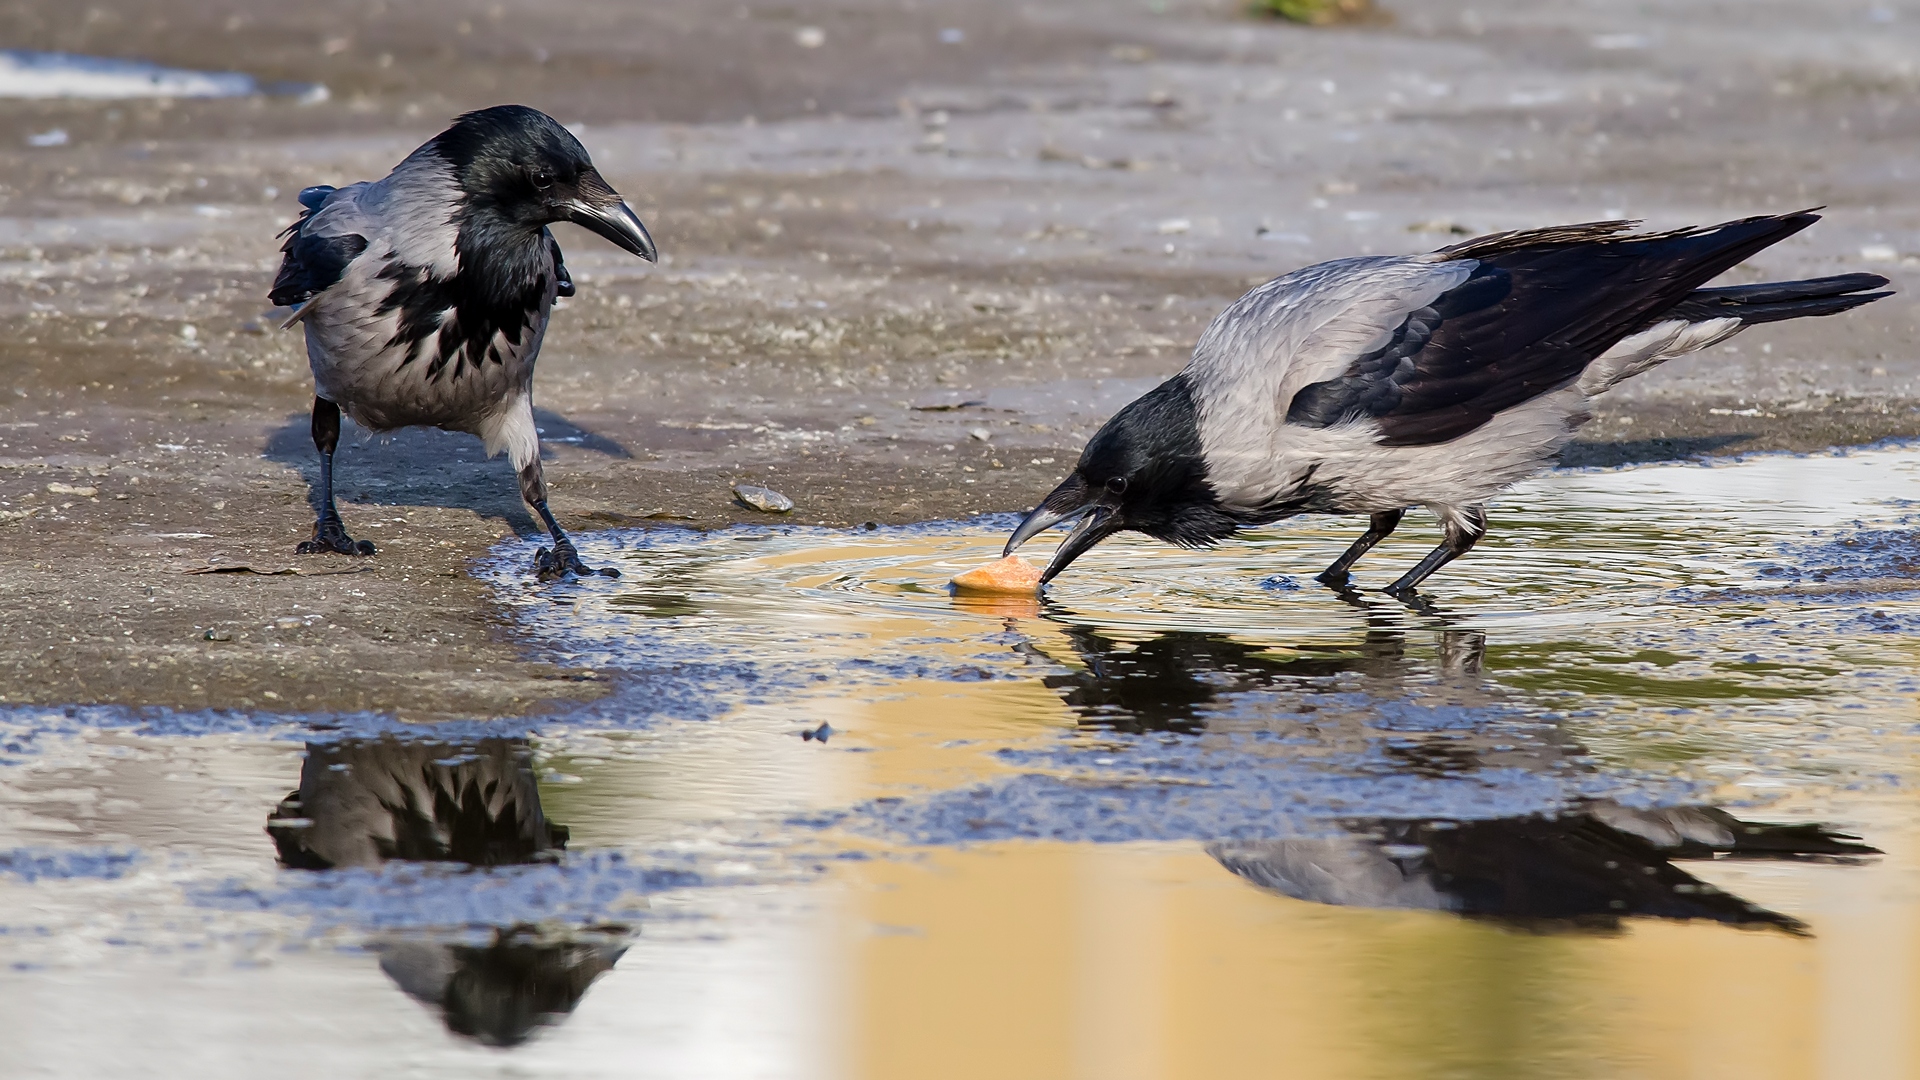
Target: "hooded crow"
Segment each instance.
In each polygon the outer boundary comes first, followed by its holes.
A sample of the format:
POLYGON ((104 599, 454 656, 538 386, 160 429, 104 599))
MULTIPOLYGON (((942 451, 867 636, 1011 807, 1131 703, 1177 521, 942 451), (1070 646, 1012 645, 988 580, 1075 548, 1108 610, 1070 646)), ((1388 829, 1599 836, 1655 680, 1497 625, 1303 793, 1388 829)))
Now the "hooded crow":
POLYGON ((285 231, 284 258, 270 293, 272 303, 298 308, 287 324, 302 323, 316 387, 311 430, 321 458, 321 506, 312 539, 298 545, 299 553, 374 554, 374 545, 348 536, 333 500, 332 468, 342 412, 373 432, 423 425, 478 435, 491 455, 505 449, 519 474, 521 493, 552 535, 554 546, 538 552, 535 569, 541 579, 597 572, 585 567, 549 509, 530 395, 534 368, 555 298, 575 293, 549 224, 572 220, 646 260, 656 260, 656 248, 644 225, 602 177, 577 139, 553 119, 529 107, 508 105, 464 114, 378 181, 306 188, 298 196, 306 211, 285 231))
POLYGON ((1596 395, 1671 358, 1724 341, 1752 324, 1841 312, 1886 296, 1883 276, 1856 274, 1779 283, 1703 288, 1707 281, 1819 219, 1809 211, 1652 234, 1631 234, 1634 222, 1612 221, 1495 234, 1420 255, 1348 258, 1306 267, 1253 289, 1211 321, 1184 370, 1117 413, 1088 443, 1073 472, 1019 524, 1005 548, 1008 554, 1047 527, 1078 518, 1041 577, 1048 582, 1099 541, 1124 529, 1188 547, 1210 546, 1240 530, 1305 513, 1368 514, 1371 525, 1318 579, 1344 591, 1352 564, 1395 529, 1408 507, 1425 506, 1442 521, 1446 541, 1385 590, 1405 601, 1430 574, 1469 550, 1486 531, 1486 500, 1549 464, 1589 416, 1596 395))

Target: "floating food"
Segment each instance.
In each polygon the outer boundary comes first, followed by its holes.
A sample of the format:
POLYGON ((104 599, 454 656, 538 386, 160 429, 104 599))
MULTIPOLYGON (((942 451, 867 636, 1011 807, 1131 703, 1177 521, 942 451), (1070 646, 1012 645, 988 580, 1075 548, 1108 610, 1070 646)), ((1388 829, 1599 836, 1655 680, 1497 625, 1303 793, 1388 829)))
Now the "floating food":
POLYGON ((1041 583, 1041 571, 1016 555, 1011 555, 957 575, 950 583, 959 591, 976 594, 1031 595, 1037 592, 1041 583))

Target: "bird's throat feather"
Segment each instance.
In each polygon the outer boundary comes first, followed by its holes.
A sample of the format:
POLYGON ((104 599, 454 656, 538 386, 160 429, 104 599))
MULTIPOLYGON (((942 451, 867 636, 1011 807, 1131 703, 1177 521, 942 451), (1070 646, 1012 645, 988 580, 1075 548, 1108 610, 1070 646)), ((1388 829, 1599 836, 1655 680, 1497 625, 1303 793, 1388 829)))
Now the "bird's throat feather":
POLYGON ((427 378, 459 377, 469 368, 502 363, 501 343, 518 350, 546 320, 553 288, 554 264, 551 247, 543 233, 534 233, 529 242, 472 244, 464 229, 459 245, 459 269, 450 277, 435 276, 430 269, 392 262, 375 276, 392 283, 378 313, 398 315, 398 322, 386 348, 402 351, 401 367, 427 356, 427 378), (432 348, 420 347, 431 337, 432 348))

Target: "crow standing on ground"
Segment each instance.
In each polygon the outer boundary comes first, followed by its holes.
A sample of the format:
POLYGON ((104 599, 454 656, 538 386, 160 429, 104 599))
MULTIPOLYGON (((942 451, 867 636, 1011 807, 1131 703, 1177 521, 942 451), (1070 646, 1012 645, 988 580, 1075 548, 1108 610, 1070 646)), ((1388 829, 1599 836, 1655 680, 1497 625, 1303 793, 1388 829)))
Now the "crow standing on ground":
POLYGON ((645 226, 602 177, 579 142, 555 120, 529 107, 501 106, 464 114, 379 181, 302 190, 303 215, 285 232, 284 259, 269 296, 272 303, 299 308, 288 324, 303 323, 316 390, 311 429, 321 456, 321 506, 312 539, 299 544, 299 553, 374 554, 374 546, 348 536, 333 501, 332 464, 343 410, 359 424, 376 432, 424 424, 481 436, 490 455, 505 449, 519 474, 522 495, 551 533, 555 545, 538 553, 536 570, 542 579, 589 572, 549 510, 530 395, 534 368, 554 299, 575 292, 548 224, 572 220, 650 262, 657 252, 645 226))
POLYGON ((1752 324, 1841 312, 1885 296, 1886 278, 1869 274, 1703 289, 1714 277, 1818 220, 1810 211, 1655 234, 1630 235, 1631 222, 1614 221, 1496 234, 1416 256, 1351 258, 1310 266, 1255 288, 1212 320, 1183 371, 1120 411, 1089 442, 1072 473, 1013 531, 1007 553, 1051 525, 1079 519, 1042 575, 1046 582, 1109 534, 1130 529, 1182 546, 1209 546, 1244 528, 1307 513, 1369 514, 1370 527, 1318 580, 1344 591, 1352 564, 1396 528, 1408 506, 1425 506, 1442 521, 1446 541, 1385 590, 1406 601, 1430 574, 1469 550, 1487 529, 1483 506, 1490 497, 1548 465, 1587 419, 1594 396, 1669 359, 1721 342, 1752 324))

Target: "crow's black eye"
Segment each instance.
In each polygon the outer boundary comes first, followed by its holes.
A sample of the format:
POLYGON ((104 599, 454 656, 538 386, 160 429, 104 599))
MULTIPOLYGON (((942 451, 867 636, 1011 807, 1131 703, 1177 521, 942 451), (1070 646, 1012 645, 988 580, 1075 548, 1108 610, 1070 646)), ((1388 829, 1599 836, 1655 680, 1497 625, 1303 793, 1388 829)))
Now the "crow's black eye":
POLYGON ((1107 480, 1105 485, 1107 490, 1115 494, 1121 494, 1125 492, 1128 486, 1127 478, 1120 476, 1116 476, 1107 480))
POLYGON ((535 169, 530 171, 530 180, 535 188, 543 191, 551 187, 554 181, 552 173, 544 169, 535 169))

